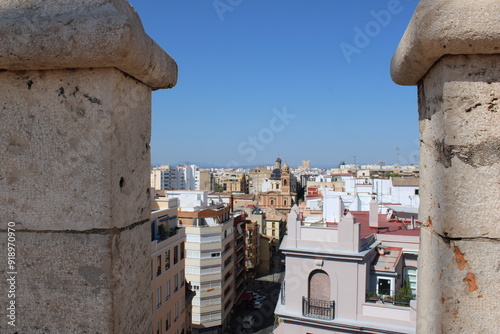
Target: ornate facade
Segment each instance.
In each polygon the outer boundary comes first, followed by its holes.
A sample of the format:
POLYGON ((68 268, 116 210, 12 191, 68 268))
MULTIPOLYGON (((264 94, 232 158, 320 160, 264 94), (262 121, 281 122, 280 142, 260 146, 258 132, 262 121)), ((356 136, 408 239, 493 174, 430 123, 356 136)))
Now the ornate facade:
POLYGON ((289 166, 285 163, 282 168, 281 165, 282 159, 277 158, 274 170, 272 172, 269 179, 270 186, 270 190, 259 194, 259 207, 265 210, 268 208, 273 208, 282 212, 287 213, 289 212, 291 207, 295 204, 297 196, 295 190, 292 186, 292 177, 289 166))

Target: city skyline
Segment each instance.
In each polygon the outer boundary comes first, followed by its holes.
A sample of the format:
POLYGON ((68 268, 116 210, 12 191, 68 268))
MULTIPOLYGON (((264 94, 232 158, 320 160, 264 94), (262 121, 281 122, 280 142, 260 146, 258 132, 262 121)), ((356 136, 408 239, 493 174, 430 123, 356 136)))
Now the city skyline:
POLYGON ((223 0, 192 4, 187 3, 143 1, 132 0, 131 4, 137 9, 147 33, 176 60, 179 66, 179 81, 173 90, 153 92, 153 125, 151 147, 153 165, 192 161, 214 167, 237 167, 271 164, 278 155, 292 166, 301 164, 301 160, 311 160, 312 166, 336 166, 342 161, 348 163, 377 163, 380 159, 388 164, 418 164, 419 141, 416 87, 400 87, 392 82, 389 73, 390 60, 416 6, 416 1, 386 1, 375 3, 370 1, 342 2, 318 1, 312 7, 300 2, 227 1, 223 0))
MULTIPOLYGON (((189 161, 181 162, 183 161, 175 162, 168 161, 163 163, 151 164, 152 168, 169 165, 170 166, 175 166, 194 165, 203 169, 209 169, 213 168, 218 169, 229 169, 227 170, 236 169, 250 169, 258 167, 265 167, 272 168, 274 165, 274 161, 268 161, 260 163, 249 165, 242 165, 234 168, 221 165, 216 165, 212 163, 204 162, 189 161)), ((414 164, 406 164, 402 165, 394 163, 394 164, 387 163, 381 164, 377 164, 377 162, 356 162, 356 164, 360 169, 364 166, 372 165, 389 166, 399 166, 403 167, 408 166, 419 166, 414 164)), ((341 168, 339 163, 330 165, 326 164, 315 164, 312 162, 310 162, 310 168, 315 169, 330 169, 341 168)), ((282 162, 289 164, 290 168, 294 169, 302 166, 302 161, 297 164, 290 164, 285 160, 282 162)), ((355 163, 344 162, 346 161, 340 161, 346 163, 342 165, 352 165, 355 163)))

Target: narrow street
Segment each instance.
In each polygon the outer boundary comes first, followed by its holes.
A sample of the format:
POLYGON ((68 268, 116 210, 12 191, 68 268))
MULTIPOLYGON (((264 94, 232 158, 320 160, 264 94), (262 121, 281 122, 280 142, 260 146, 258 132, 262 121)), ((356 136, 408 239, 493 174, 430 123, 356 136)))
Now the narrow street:
POLYGON ((247 290, 258 294, 266 298, 262 301, 262 307, 259 309, 254 309, 252 301, 245 301, 235 308, 233 319, 231 323, 231 327, 227 330, 226 334, 267 334, 272 333, 275 321, 274 310, 279 298, 280 288, 285 275, 283 262, 282 264, 280 255, 276 260, 275 268, 279 269, 279 272, 265 276, 258 277, 253 282, 249 282, 247 290), (252 329, 243 329, 242 326, 243 319, 250 314, 254 319, 254 323, 252 329))

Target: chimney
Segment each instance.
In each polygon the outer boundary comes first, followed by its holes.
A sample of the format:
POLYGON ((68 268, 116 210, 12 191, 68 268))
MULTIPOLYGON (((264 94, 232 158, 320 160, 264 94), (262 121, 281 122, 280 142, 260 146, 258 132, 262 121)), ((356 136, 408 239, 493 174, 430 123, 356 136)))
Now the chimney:
POLYGON ((372 228, 377 228, 379 227, 378 218, 378 203, 377 201, 373 199, 370 203, 369 206, 369 227, 372 228))

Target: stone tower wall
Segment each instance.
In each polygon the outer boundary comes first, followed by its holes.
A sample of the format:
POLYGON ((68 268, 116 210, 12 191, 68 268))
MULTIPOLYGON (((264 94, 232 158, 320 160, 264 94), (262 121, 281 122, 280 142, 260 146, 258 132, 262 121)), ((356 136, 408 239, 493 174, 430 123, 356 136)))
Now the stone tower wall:
POLYGON ((500 29, 500 2, 493 0, 467 1, 421 0, 392 61, 391 73, 397 84, 418 85, 418 95, 421 149, 420 160, 421 169, 419 217, 423 224, 421 236, 418 270, 418 296, 417 333, 492 333, 497 331, 500 284, 498 278, 498 255, 500 251, 500 225, 497 220, 500 209, 500 29))
MULTIPOLYGON (((177 69, 174 61, 145 34, 139 19, 130 5, 124 0, 71 2, 26 0, 22 2, 6 1, 0 4, 0 148, 2 159, 0 166, 0 249, 8 249, 8 240, 15 251, 14 264, 11 268, 16 295, 8 298, 8 302, 15 301, 15 327, 4 321, 11 312, 3 304, 0 310, 0 333, 151 333, 150 199, 149 178, 150 171, 151 93, 153 89, 172 87, 176 83, 177 69)), ((0 259, 0 268, 8 268, 8 258, 3 255, 0 259)), ((7 280, 2 277, 2 288, 7 280)))

